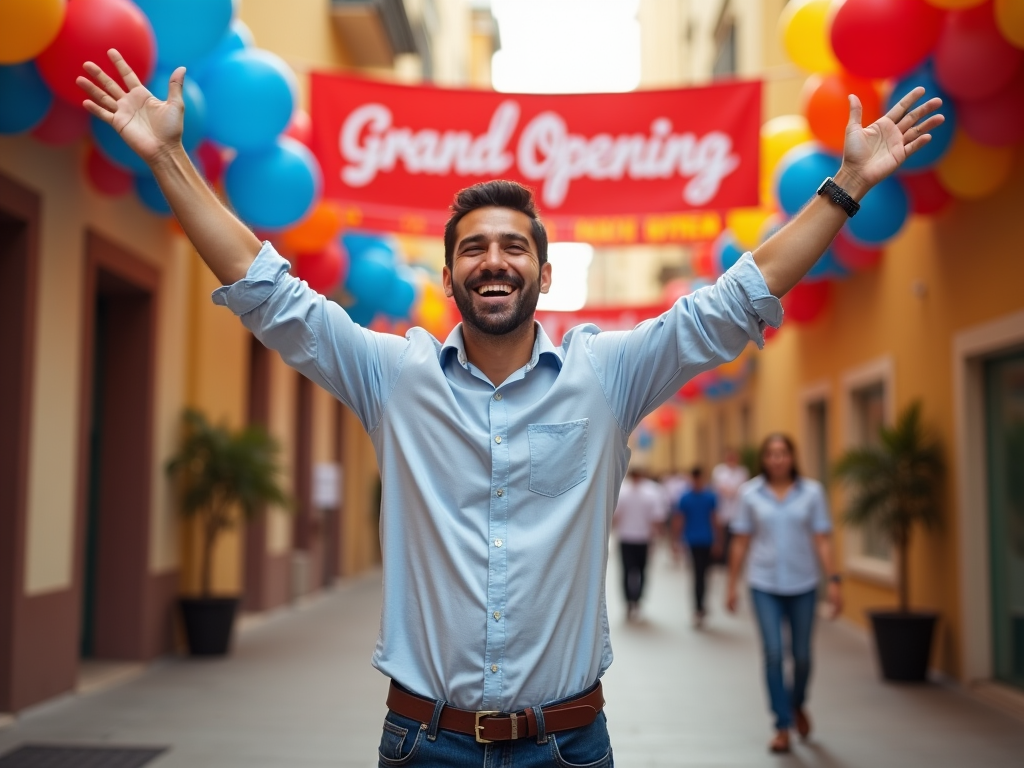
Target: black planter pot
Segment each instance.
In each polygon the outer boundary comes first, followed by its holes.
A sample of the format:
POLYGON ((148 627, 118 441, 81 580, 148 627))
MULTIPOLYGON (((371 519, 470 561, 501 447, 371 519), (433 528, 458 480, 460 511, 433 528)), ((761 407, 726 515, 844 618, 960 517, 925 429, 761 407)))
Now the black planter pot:
POLYGON ((926 612, 868 611, 874 632, 875 643, 882 674, 886 680, 905 682, 926 682, 934 631, 939 614, 926 612))
POLYGON ((190 654, 194 656, 218 656, 227 654, 230 646, 234 621, 239 602, 239 598, 210 597, 212 598, 181 598, 179 602, 190 654))

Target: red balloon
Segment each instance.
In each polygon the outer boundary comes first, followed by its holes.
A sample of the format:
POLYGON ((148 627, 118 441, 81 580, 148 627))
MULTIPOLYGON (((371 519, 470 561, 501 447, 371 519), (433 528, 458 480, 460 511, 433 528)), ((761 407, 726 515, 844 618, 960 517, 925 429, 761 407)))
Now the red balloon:
POLYGON ((210 185, 216 186, 221 182, 227 164, 224 155, 224 150, 209 141, 203 141, 195 150, 197 156, 201 163, 204 175, 210 185))
POLYGON ((956 112, 958 123, 968 136, 981 144, 992 146, 1008 146, 1024 140, 1024 66, 1020 66, 1016 78, 995 95, 983 99, 958 102, 956 112))
POLYGON ((59 146, 69 144, 79 139, 88 133, 89 127, 89 114, 79 105, 74 105, 59 99, 54 99, 50 109, 42 121, 31 131, 31 135, 40 142, 54 146, 59 146))
POLYGON ((937 213, 947 206, 953 198, 947 190, 942 186, 933 170, 901 174, 897 178, 907 192, 910 199, 912 213, 927 215, 937 213))
POLYGON ((699 381, 696 379, 691 379, 681 387, 678 393, 679 397, 685 400, 691 400, 700 396, 701 392, 701 387, 699 381))
POLYGON ((874 79, 898 76, 912 69, 930 53, 940 33, 944 11, 922 0, 846 0, 835 12, 831 28, 831 40, 833 52, 846 70, 856 76, 874 79))
POLYGON ((842 72, 829 74, 810 76, 805 83, 802 95, 803 109, 811 131, 817 140, 834 153, 842 154, 849 114, 848 94, 856 94, 860 100, 863 108, 862 125, 868 125, 876 121, 882 114, 881 99, 873 83, 869 80, 842 72))
POLYGON ((996 95, 1011 82, 1021 66, 1024 52, 1010 44, 1001 34, 995 23, 992 2, 949 13, 937 42, 934 55, 934 73, 937 82, 949 95, 963 100, 984 99, 996 95))
POLYGON ((86 157, 86 176, 96 190, 102 194, 110 196, 118 196, 123 195, 134 189, 134 179, 131 174, 114 165, 108 160, 90 143, 86 157))
POLYGON ((765 343, 769 342, 772 339, 779 333, 779 329, 775 328, 771 326, 765 326, 764 337, 765 343))
POLYGON ((326 294, 334 290, 344 279, 347 272, 348 263, 346 257, 337 241, 332 241, 322 252, 313 254, 299 254, 295 261, 295 272, 296 276, 307 282, 312 289, 322 294, 326 294))
POLYGON ((804 280, 799 283, 783 297, 782 303, 786 318, 798 324, 810 323, 819 317, 825 309, 831 296, 832 282, 828 280, 808 281, 804 280))
POLYGON ((849 270, 862 270, 874 267, 881 259, 883 252, 881 248, 864 245, 855 241, 846 234, 842 229, 832 243, 831 250, 837 263, 849 270))
POLYGON ((35 59, 40 75, 56 96, 74 104, 79 104, 86 98, 85 94, 76 84, 76 77, 84 75, 83 64, 91 60, 118 83, 122 81, 107 55, 107 49, 116 48, 143 82, 147 82, 153 73, 156 57, 156 46, 153 31, 145 14, 129 0, 75 0, 68 3, 64 21, 56 39, 35 59))
POLYGON ((654 413, 654 420, 655 426, 658 431, 667 433, 674 430, 678 424, 679 420, 679 416, 677 410, 671 405, 666 404, 659 407, 654 413))
POLYGON ((312 135, 312 125, 310 115, 303 109, 297 108, 293 114, 290 122, 284 131, 284 135, 291 137, 308 147, 311 147, 312 135))
POLYGON ((691 259, 691 270, 695 276, 699 277, 712 278, 715 276, 713 245, 713 241, 705 241, 697 244, 694 248, 691 259))

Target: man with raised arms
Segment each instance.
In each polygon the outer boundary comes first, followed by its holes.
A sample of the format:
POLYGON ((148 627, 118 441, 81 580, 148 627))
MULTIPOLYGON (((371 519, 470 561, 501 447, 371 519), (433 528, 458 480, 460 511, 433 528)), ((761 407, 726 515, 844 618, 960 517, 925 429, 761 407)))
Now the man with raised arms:
POLYGON ((443 343, 415 328, 404 338, 371 332, 353 323, 344 310, 296 279, 270 243, 262 243, 212 193, 181 147, 184 67, 171 74, 168 101, 154 99, 116 50, 108 52, 124 83, 122 88, 90 61, 78 82, 88 95, 86 109, 109 124, 147 162, 185 232, 223 286, 214 293, 214 302, 228 306, 261 341, 352 409, 371 436, 382 472, 381 542, 384 564, 382 620, 372 664, 392 679, 379 756, 380 765, 525 766, 612 765, 600 679, 612 660, 605 600, 607 542, 616 496, 628 464, 627 437, 640 421, 696 374, 736 357, 751 339, 762 345, 764 327, 783 321, 779 300, 816 262, 865 193, 929 140, 928 131, 941 123, 938 98, 914 107, 924 90, 916 88, 873 125, 861 127, 861 105, 852 95, 842 168, 790 223, 710 286, 678 300, 670 310, 630 331, 601 333, 594 325, 575 328, 556 348, 533 318, 538 296, 551 286, 546 234, 528 190, 512 182, 485 182, 457 193, 445 234, 444 289, 455 300, 464 320, 443 343))

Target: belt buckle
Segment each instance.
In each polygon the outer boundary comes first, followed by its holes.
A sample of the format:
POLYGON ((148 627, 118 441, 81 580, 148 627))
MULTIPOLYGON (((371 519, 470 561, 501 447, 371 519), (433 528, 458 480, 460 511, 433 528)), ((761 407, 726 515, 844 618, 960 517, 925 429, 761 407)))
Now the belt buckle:
POLYGON ((476 743, 486 744, 493 743, 493 741, 482 738, 480 734, 484 727, 480 722, 483 717, 494 716, 502 713, 499 711, 477 711, 474 715, 474 735, 476 743))

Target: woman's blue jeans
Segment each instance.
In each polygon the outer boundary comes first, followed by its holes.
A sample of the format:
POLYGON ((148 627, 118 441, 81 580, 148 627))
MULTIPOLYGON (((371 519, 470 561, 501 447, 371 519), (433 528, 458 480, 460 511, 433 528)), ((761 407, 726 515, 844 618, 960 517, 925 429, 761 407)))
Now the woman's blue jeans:
POLYGON ((816 589, 797 595, 778 595, 751 588, 752 600, 762 638, 766 679, 771 708, 775 716, 775 728, 779 730, 791 728, 793 711, 802 708, 806 699, 807 689, 811 671, 811 639, 817 603, 816 589), (787 687, 784 672, 783 621, 789 624, 790 647, 793 661, 792 684, 787 687))

